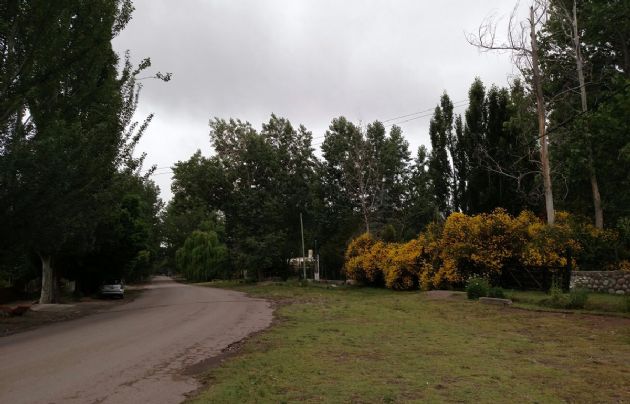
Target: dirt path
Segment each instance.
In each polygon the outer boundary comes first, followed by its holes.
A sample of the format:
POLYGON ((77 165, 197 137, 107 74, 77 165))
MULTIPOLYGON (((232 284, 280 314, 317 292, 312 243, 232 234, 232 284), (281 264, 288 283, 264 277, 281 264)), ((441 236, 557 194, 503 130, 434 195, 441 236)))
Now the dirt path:
POLYGON ((249 298, 238 292, 179 284, 163 277, 157 279, 137 300, 110 310, 72 321, 52 325, 0 339, 0 403, 177 403, 182 401, 187 393, 199 386, 193 377, 184 375, 183 370, 221 352, 228 345, 268 326, 272 320, 271 304, 263 300, 249 298))
POLYGON ((55 304, 53 308, 42 308, 42 305, 37 304, 33 305, 33 301, 14 302, 8 306, 13 306, 20 305, 31 306, 31 310, 20 316, 4 317, 0 317, 0 337, 4 337, 9 335, 26 331, 54 323, 72 320, 127 304, 139 296, 144 286, 138 286, 134 285, 133 288, 128 286, 126 290, 124 299, 111 299, 93 298, 87 297, 78 302, 73 301, 68 304, 55 304))

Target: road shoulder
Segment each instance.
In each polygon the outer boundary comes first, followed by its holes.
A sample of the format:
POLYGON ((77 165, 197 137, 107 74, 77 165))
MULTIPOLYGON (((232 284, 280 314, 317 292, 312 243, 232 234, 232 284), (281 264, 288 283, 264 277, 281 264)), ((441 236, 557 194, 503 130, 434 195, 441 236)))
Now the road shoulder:
POLYGON ((125 299, 106 299, 86 297, 76 301, 66 302, 62 304, 48 305, 43 305, 33 304, 30 310, 19 316, 4 317, 0 317, 0 338, 11 335, 28 331, 56 323, 73 320, 121 306, 129 303, 135 300, 145 290, 141 285, 125 292, 125 299))

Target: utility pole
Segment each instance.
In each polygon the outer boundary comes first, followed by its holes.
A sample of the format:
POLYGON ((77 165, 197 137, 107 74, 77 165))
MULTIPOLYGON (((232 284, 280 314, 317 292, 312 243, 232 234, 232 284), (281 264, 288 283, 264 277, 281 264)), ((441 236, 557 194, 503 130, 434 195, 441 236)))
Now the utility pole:
POLYGON ((305 251, 304 237, 303 226, 302 213, 300 213, 300 223, 301 229, 302 249, 302 253, 303 273, 303 277, 305 281, 306 279, 306 270, 305 251))

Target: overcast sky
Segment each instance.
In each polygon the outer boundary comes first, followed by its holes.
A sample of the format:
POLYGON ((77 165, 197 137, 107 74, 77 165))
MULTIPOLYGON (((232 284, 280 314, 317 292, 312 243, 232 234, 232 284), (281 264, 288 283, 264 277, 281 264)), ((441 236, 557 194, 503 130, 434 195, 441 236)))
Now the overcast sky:
MULTIPOLYGON (((149 56, 152 61, 152 71, 173 72, 172 82, 145 81, 138 111, 138 119, 155 112, 155 117, 138 148, 138 152, 147 152, 147 166, 169 167, 200 149, 204 155, 211 155, 208 121, 213 117, 243 119, 258 127, 273 113, 289 119, 294 125, 303 124, 312 131, 316 145, 320 142, 332 118, 343 115, 356 123, 387 119, 433 108, 443 91, 447 91, 453 101, 465 100, 472 80, 477 75, 488 85, 506 86, 513 72, 508 55, 481 53, 466 42, 464 33, 474 31, 488 14, 507 15, 511 10, 512 2, 497 0, 390 1, 288 0, 282 1, 134 0, 136 9, 129 25, 114 41, 115 49, 120 53, 130 49, 134 62, 149 56)), ((400 124, 414 154, 421 143, 429 146, 428 116, 400 124)), ((171 197, 169 169, 159 169, 154 178, 160 187, 165 201, 171 197)), ((462 114, 464 106, 455 109, 462 114)), ((418 114, 399 121, 424 115, 418 114)))

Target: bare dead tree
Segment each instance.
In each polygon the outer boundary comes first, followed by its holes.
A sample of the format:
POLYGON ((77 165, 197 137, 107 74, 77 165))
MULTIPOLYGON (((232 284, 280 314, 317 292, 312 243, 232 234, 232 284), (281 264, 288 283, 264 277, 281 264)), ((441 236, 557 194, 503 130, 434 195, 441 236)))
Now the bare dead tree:
POLYGON ((554 203, 551 178, 551 169, 548 150, 548 139, 546 133, 546 111, 539 60, 539 53, 537 37, 538 30, 544 23, 547 17, 547 0, 533 0, 529 8, 529 16, 523 20, 518 21, 518 13, 519 3, 516 4, 509 18, 506 39, 502 41, 498 40, 496 35, 498 24, 493 17, 487 18, 479 27, 477 34, 471 34, 467 35, 468 42, 482 51, 497 51, 510 52, 514 64, 520 71, 528 83, 535 96, 536 100, 540 149, 540 161, 547 220, 548 224, 553 224, 555 220, 554 203))

